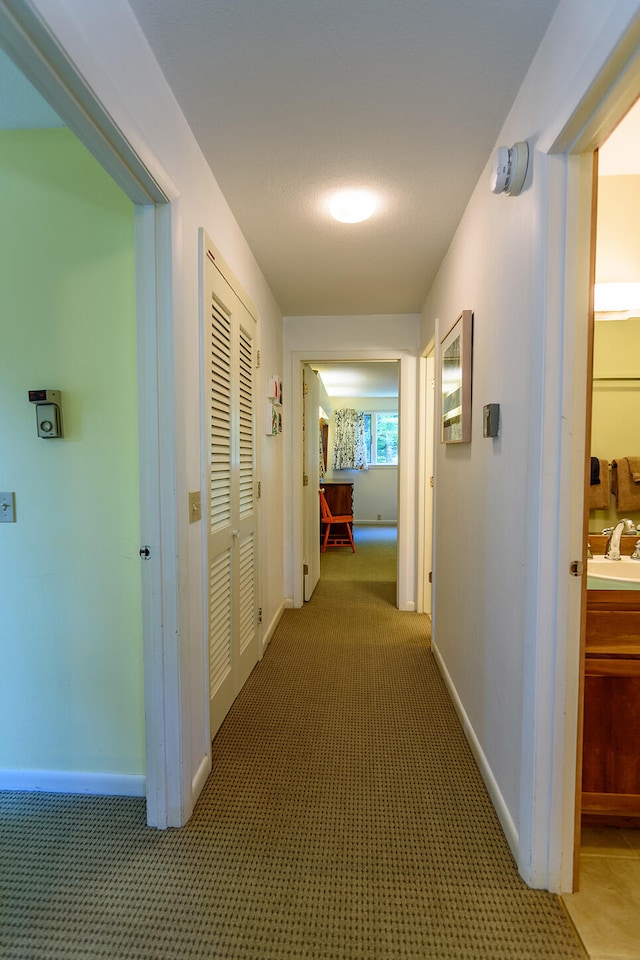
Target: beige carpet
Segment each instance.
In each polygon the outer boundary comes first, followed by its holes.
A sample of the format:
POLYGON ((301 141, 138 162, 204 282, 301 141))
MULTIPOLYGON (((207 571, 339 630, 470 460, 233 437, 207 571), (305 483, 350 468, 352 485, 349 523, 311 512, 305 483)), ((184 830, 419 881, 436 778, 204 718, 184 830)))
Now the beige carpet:
POLYGON ((312 601, 301 610, 286 612, 265 656, 239 696, 214 743, 213 770, 190 824, 181 831, 156 832, 144 826, 144 804, 137 800, 13 794, 0 795, 0 956, 6 960, 93 960, 173 960, 227 958, 242 960, 432 960, 576 960, 585 956, 556 897, 526 888, 519 877, 429 650, 428 617, 397 612, 393 605, 394 544, 376 544, 369 530, 356 540, 357 554, 336 552, 322 562, 325 574, 312 601), (358 578, 367 563, 377 570, 379 580, 358 578), (376 565, 371 556, 378 550, 383 563, 376 565))

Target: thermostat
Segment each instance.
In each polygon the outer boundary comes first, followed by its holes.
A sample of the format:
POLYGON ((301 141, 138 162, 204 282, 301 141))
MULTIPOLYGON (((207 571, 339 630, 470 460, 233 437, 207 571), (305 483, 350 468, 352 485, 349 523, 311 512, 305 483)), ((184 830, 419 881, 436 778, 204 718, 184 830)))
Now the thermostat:
POLYGON ((499 424, 500 404, 496 403, 490 403, 483 406, 483 437, 497 437, 499 434, 499 424))
POLYGON ((62 437, 61 391, 46 389, 28 390, 29 401, 36 405, 37 436, 47 439, 62 437))

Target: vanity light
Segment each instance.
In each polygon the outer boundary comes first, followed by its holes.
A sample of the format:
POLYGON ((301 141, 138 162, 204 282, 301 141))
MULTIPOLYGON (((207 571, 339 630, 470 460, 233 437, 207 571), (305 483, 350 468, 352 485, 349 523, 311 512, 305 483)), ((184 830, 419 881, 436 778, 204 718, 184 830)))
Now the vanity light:
POLYGON ((329 211, 335 220, 345 223, 354 223, 361 222, 371 217, 376 208, 377 200, 374 194, 368 191, 359 189, 350 189, 334 194, 329 203, 329 211))
POLYGON ((594 295, 594 305, 595 319, 600 321, 605 320, 620 320, 635 316, 640 316, 640 283, 624 282, 605 282, 595 284, 594 295))

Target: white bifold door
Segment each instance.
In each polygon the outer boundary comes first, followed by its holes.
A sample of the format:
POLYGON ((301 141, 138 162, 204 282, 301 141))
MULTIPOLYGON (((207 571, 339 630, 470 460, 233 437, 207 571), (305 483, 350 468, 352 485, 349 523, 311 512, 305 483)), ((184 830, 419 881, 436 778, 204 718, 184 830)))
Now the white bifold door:
POLYGON ((256 492, 255 352, 256 322, 241 296, 217 265, 218 258, 204 234, 204 325, 207 444, 207 552, 210 721, 211 737, 215 734, 258 659, 257 541, 256 492))

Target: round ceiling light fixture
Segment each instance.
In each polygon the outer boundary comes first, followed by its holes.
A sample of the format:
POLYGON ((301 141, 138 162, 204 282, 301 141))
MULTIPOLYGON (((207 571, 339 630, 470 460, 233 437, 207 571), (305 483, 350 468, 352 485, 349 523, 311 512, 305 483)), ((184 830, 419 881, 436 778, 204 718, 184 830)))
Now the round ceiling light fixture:
POLYGON ((348 223, 358 223, 370 218, 375 211, 377 204, 377 197, 369 191, 361 189, 350 189, 341 191, 333 195, 329 202, 329 210, 332 217, 339 222, 348 223))

